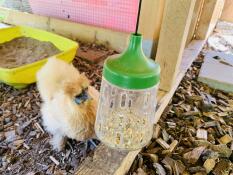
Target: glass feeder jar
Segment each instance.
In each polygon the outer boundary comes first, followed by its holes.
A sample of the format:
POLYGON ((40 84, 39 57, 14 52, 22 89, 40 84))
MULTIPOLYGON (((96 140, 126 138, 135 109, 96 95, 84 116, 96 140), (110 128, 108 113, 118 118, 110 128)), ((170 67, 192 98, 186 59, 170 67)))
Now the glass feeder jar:
POLYGON ((130 38, 130 42, 127 50, 123 54, 111 56, 105 61, 99 102, 95 127, 95 131, 98 138, 105 144, 110 147, 123 150, 135 150, 143 147, 152 139, 154 121, 156 109, 156 97, 160 76, 160 66, 150 59, 145 56, 142 50, 142 36, 139 34, 132 34, 130 38))

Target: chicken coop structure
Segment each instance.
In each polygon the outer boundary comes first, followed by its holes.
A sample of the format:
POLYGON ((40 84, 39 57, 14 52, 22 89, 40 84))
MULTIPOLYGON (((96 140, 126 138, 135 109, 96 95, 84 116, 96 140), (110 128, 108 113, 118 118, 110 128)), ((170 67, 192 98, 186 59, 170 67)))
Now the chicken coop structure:
MULTIPOLYGON (((155 118, 157 122, 169 102, 185 73, 202 49, 208 37, 212 32, 223 11, 225 0, 144 0, 142 6, 141 18, 139 26, 139 31, 144 35, 143 47, 146 54, 157 61, 161 67, 161 79, 160 88, 157 96, 158 104, 155 118)), ((31 7, 32 13, 26 13, 21 11, 0 7, 0 20, 5 23, 15 25, 25 25, 50 31, 67 37, 73 39, 77 39, 87 42, 94 42, 106 45, 120 52, 126 47, 129 35, 134 29, 136 22, 137 4, 139 0, 126 1, 122 0, 74 0, 63 1, 41 0, 28 0, 31 7), (114 20, 117 16, 119 20, 114 20)), ((112 150, 101 143, 95 151, 94 156, 86 158, 75 174, 80 175, 124 175, 129 169, 132 163, 140 150, 129 152, 120 152, 116 150, 112 150)), ((98 99, 98 93, 94 88, 93 92, 98 99)))

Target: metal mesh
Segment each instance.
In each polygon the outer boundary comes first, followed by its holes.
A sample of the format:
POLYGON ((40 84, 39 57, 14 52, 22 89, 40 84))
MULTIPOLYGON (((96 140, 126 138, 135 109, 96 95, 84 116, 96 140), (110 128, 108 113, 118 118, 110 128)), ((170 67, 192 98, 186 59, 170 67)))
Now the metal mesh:
POLYGON ((53 17, 67 20, 80 23, 111 29, 119 31, 127 32, 131 32, 135 31, 136 25, 138 6, 138 0, 0 0, 0 5, 5 7, 36 14, 53 17))
POLYGON ((50 16, 63 19, 85 24, 93 25, 95 26, 107 28, 115 30, 127 32, 131 32, 135 30, 137 17, 138 4, 138 0, 29 0, 30 5, 33 13, 46 16, 50 16))

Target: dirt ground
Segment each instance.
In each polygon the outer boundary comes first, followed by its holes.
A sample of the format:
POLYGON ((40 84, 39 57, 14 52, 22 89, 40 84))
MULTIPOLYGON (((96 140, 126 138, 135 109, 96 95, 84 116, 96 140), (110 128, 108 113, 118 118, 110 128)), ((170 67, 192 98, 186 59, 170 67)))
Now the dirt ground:
POLYGON ((194 62, 192 66, 188 71, 182 81, 175 93, 170 103, 165 110, 161 118, 156 126, 153 138, 149 144, 141 151, 134 162, 128 175, 176 175, 180 174, 185 175, 204 175, 208 174, 215 175, 232 175, 233 173, 233 117, 233 93, 226 93, 210 88, 204 84, 197 81, 198 74, 203 61, 203 53, 194 62))
MULTIPOLYGON (((0 174, 9 175, 14 175, 55 174, 73 174, 82 161, 86 156, 91 154, 94 148, 90 144, 86 153, 83 143, 72 140, 68 141, 65 150, 61 152, 53 151, 49 143, 50 137, 44 130, 41 121, 40 107, 41 101, 36 85, 34 84, 22 90, 16 90, 10 87, 0 83, 0 174)), ((100 89, 102 70, 102 66, 97 64, 93 64, 82 59, 78 54, 73 61, 73 64, 78 68, 80 72, 85 72, 86 76, 91 80, 91 85, 95 86, 96 89, 100 89)), ((98 46, 94 44, 81 44, 81 47, 78 53, 84 52, 88 55, 89 50, 96 52, 104 52, 105 56, 101 55, 101 60, 114 53, 102 46, 98 46)), ((98 141, 96 141, 97 145, 98 141)))
POLYGON ((0 44, 0 67, 5 68, 13 68, 17 67, 37 61, 57 54, 61 52, 55 45, 50 42, 43 42, 32 38, 26 37, 19 37, 7 42, 0 44))

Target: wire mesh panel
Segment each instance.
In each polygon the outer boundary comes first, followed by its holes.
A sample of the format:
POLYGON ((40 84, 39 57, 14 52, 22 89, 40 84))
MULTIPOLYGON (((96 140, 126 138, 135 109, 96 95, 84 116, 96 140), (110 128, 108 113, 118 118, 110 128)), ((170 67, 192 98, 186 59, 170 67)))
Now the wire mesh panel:
POLYGON ((120 31, 130 32, 134 31, 136 23, 137 18, 138 0, 29 0, 33 13, 47 16, 51 16, 69 20, 76 22, 93 25, 120 31))

